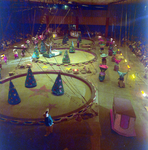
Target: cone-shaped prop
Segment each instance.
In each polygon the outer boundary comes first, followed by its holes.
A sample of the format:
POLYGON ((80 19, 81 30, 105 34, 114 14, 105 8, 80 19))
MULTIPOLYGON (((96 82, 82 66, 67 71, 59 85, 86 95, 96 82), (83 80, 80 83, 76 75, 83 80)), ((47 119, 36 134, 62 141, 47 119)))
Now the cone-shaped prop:
POLYGON ((72 40, 71 46, 75 47, 74 46, 74 44, 72 40))
POLYGON ((59 73, 52 88, 52 93, 55 95, 60 96, 58 95, 63 95, 64 94, 64 90, 62 82, 62 77, 61 79, 60 71, 59 73))
POLYGON ((38 59, 39 57, 39 53, 38 46, 36 46, 34 47, 34 51, 32 57, 33 58, 34 58, 38 59))
POLYGON ((21 100, 12 82, 11 81, 10 79, 9 90, 8 99, 8 103, 12 105, 15 105, 21 102, 21 100))
POLYGON ((75 51, 74 45, 73 41, 72 41, 69 51, 70 53, 74 53, 75 51))
POLYGON ((70 59, 69 56, 67 52, 67 51, 66 49, 62 62, 65 63, 70 63, 70 59))
POLYGON ((45 45, 43 41, 41 41, 41 46, 40 53, 42 54, 46 52, 46 50, 45 45))
POLYGON ((29 66, 28 71, 25 83, 25 87, 30 88, 35 87, 37 84, 33 74, 30 68, 29 66))

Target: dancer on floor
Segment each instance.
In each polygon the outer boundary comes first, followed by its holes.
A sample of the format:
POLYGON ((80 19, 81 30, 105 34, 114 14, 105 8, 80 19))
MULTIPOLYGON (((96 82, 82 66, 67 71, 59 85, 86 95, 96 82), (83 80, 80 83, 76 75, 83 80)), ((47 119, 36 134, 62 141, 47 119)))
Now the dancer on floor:
POLYGON ((30 41, 28 40, 25 42, 27 46, 28 49, 30 45, 30 41))
POLYGON ((16 49, 13 49, 13 51, 15 59, 19 58, 18 55, 18 53, 16 49))
POLYGON ((81 41, 77 40, 77 46, 79 49, 79 42, 81 41))
POLYGON ((116 54, 118 50, 114 51, 113 50, 112 61, 112 62, 116 62, 115 61, 116 54))
POLYGON ((49 134, 53 132, 53 123, 54 125, 52 117, 49 115, 49 109, 47 109, 43 116, 44 116, 46 129, 46 134, 43 136, 48 136, 49 134))
POLYGON ((147 79, 148 77, 148 65, 146 65, 145 69, 145 73, 144 78, 147 79))
POLYGON ((124 88, 125 86, 124 80, 124 76, 128 73, 128 71, 124 73, 119 71, 117 71, 119 75, 119 76, 118 80, 119 78, 118 85, 120 88, 124 88))
POLYGON ((25 48, 26 48, 24 44, 20 46, 22 47, 22 49, 21 56, 24 57, 25 55, 25 48))
POLYGON ((7 58, 5 54, 2 54, 1 57, 2 61, 3 59, 6 64, 7 64, 7 58))
POLYGON ((99 65, 101 72, 99 74, 99 79, 101 83, 105 78, 106 73, 105 72, 108 68, 108 66, 106 65, 99 65))
POLYGON ((114 71, 118 71, 119 69, 119 63, 120 63, 122 59, 118 60, 115 58, 114 59, 115 63, 114 67, 114 71))
POLYGON ((102 59, 102 64, 105 65, 106 65, 107 61, 106 63, 106 58, 108 55, 104 53, 100 55, 102 59))

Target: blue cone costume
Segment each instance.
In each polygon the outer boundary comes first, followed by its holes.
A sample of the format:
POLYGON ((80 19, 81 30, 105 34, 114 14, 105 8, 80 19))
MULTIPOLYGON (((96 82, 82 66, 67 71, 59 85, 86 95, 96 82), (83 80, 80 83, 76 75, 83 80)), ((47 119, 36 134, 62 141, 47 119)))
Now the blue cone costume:
POLYGON ((9 88, 8 101, 9 104, 14 105, 18 104, 22 101, 21 100, 17 92, 17 91, 14 86, 12 82, 11 81, 10 79, 9 88))

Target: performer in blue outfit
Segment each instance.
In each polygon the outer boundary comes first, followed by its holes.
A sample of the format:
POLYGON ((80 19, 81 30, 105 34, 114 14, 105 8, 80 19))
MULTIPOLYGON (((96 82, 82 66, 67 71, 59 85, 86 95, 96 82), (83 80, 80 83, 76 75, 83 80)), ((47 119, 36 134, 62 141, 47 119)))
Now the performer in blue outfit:
POLYGON ((120 88, 124 88, 125 86, 124 80, 124 76, 128 73, 128 71, 124 73, 119 71, 117 71, 119 75, 119 78, 118 85, 120 88))
POLYGON ((53 132, 53 123, 54 125, 52 117, 49 115, 49 110, 46 110, 45 114, 43 115, 45 118, 46 134, 44 135, 47 136, 51 133, 53 132))

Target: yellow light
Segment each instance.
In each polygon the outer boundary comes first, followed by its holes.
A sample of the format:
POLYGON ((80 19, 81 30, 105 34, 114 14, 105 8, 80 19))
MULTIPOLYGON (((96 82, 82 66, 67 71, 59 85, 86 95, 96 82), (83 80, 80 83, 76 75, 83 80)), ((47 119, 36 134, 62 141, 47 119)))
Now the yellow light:
POLYGON ((118 50, 119 52, 119 49, 118 50))
POLYGON ((132 77, 135 78, 135 76, 136 75, 132 74, 132 77))
POLYGON ((147 96, 146 92, 145 94, 144 91, 141 91, 141 92, 144 97, 148 97, 147 96))
POLYGON ((123 53, 119 54, 122 55, 122 54, 123 53))
POLYGON ((141 91, 142 94, 144 94, 144 91, 141 91))
POLYGON ((126 62, 127 62, 126 58, 125 61, 126 62))
POLYGON ((54 33, 53 36, 54 39, 56 37, 54 33))
POLYGON ((128 68, 131 68, 129 67, 131 66, 127 65, 128 68))

